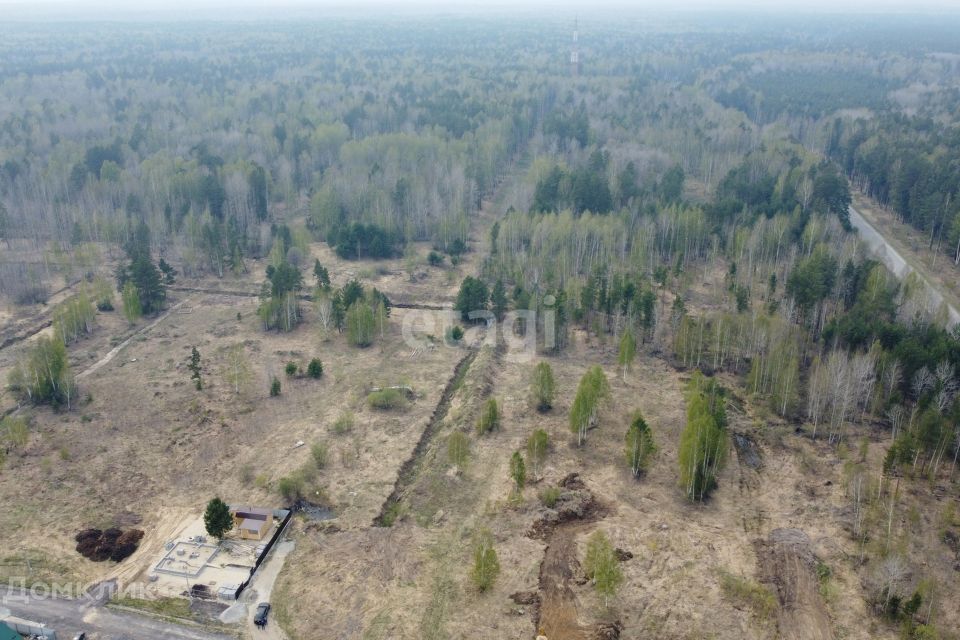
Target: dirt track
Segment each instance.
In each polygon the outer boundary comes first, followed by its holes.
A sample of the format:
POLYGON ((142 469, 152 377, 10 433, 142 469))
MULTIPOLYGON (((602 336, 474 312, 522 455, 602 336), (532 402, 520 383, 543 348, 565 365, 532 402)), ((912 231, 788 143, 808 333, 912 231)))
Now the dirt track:
POLYGON ((597 638, 618 638, 620 633, 606 634, 607 625, 580 625, 577 598, 572 585, 582 578, 583 573, 578 559, 577 536, 591 528, 592 524, 606 515, 605 509, 595 501, 593 495, 580 480, 578 474, 570 474, 560 484, 567 492, 561 495, 556 516, 552 521, 542 520, 534 527, 533 535, 545 535, 547 543, 539 573, 540 603, 537 625, 550 640, 593 640, 597 638))
POLYGON ((539 624, 547 638, 551 640, 590 640, 593 636, 592 629, 580 625, 577 612, 577 599, 571 585, 581 571, 577 555, 576 534, 586 528, 587 524, 577 523, 558 527, 553 534, 546 549, 540 572, 541 603, 539 624))
POLYGON ((780 606, 778 621, 780 636, 786 640, 833 640, 831 621, 819 592, 819 584, 815 571, 815 559, 810 547, 810 540, 804 532, 798 529, 774 529, 766 540, 757 540, 755 544, 762 581, 772 585, 777 595, 780 606))

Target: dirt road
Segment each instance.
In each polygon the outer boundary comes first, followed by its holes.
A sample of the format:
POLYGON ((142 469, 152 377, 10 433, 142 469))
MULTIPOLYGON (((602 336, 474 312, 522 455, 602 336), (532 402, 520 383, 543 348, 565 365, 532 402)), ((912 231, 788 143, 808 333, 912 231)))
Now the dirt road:
POLYGON ((111 350, 102 358, 85 370, 76 376, 77 381, 90 375, 113 360, 134 338, 150 331, 167 318, 172 313, 191 299, 187 297, 170 308, 152 322, 138 330, 111 350))
POLYGON ((266 563, 258 570, 250 587, 251 593, 255 593, 255 601, 250 604, 247 620, 248 636, 255 638, 262 638, 266 640, 288 640, 287 636, 275 618, 269 616, 267 626, 261 629, 255 626, 253 620, 258 602, 269 602, 276 579, 284 565, 286 558, 294 548, 295 544, 292 540, 286 540, 277 544, 266 563))
POLYGON ((287 557, 293 550, 296 544, 291 540, 285 540, 278 543, 271 552, 267 560, 257 571, 251 583, 243 592, 240 600, 223 612, 220 617, 221 622, 232 625, 242 623, 245 630, 244 637, 268 640, 289 640, 272 612, 268 617, 267 627, 258 628, 253 621, 258 603, 270 602, 274 584, 285 563, 287 557))

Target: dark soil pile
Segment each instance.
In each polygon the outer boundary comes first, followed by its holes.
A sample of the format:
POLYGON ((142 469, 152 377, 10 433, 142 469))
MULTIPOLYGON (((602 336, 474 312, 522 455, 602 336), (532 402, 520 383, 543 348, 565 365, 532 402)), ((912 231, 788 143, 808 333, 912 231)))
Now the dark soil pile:
POLYGON ((137 529, 130 529, 123 531, 118 528, 111 528, 104 530, 91 528, 80 531, 75 537, 76 544, 76 551, 91 561, 98 562, 109 560, 120 562, 134 553, 144 535, 144 531, 137 529))

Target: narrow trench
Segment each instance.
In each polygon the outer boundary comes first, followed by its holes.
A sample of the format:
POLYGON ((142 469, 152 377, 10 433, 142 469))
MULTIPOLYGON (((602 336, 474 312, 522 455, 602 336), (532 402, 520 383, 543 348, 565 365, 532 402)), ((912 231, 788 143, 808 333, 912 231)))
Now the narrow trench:
MULTIPOLYGON (((239 297, 258 298, 260 294, 256 292, 218 289, 198 287, 190 287, 178 285, 173 285, 168 287, 169 290, 182 292, 239 297)), ((451 307, 438 304, 395 302, 391 302, 390 306, 396 308, 435 311, 441 311, 453 309, 451 307)), ((302 294, 296 297, 302 301, 312 301, 313 297, 308 294, 302 294)))
POLYGON ((432 441, 439 431, 443 421, 449 410, 453 396, 461 384, 478 351, 471 349, 457 364, 451 377, 448 381, 432 414, 411 455, 400 468, 393 491, 384 503, 379 513, 373 521, 374 526, 390 526, 395 518, 397 506, 400 502, 406 489, 414 482, 422 459, 432 441))

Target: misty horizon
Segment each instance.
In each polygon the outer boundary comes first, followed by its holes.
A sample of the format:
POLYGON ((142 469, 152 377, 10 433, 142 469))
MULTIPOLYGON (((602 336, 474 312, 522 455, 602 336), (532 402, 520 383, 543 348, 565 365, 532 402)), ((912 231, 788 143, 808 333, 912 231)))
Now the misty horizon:
POLYGON ((150 0, 134 5, 114 0, 36 0, 30 3, 19 0, 0 0, 7 19, 76 19, 109 20, 162 18, 173 19, 233 20, 298 17, 311 13, 382 16, 411 14, 422 15, 523 15, 548 9, 557 14, 578 15, 587 20, 610 15, 671 15, 696 13, 708 16, 727 13, 765 15, 834 15, 853 14, 960 15, 960 6, 949 0, 921 0, 917 2, 902 0, 841 0, 836 2, 791 0, 772 2, 768 0, 681 0, 674 2, 659 0, 642 0, 638 2, 611 0, 588 4, 569 0, 530 0, 518 3, 502 0, 459 2, 454 4, 433 0, 362 0, 351 2, 340 0, 247 0, 237 3, 227 3, 222 0, 203 0, 199 2, 150 0))

